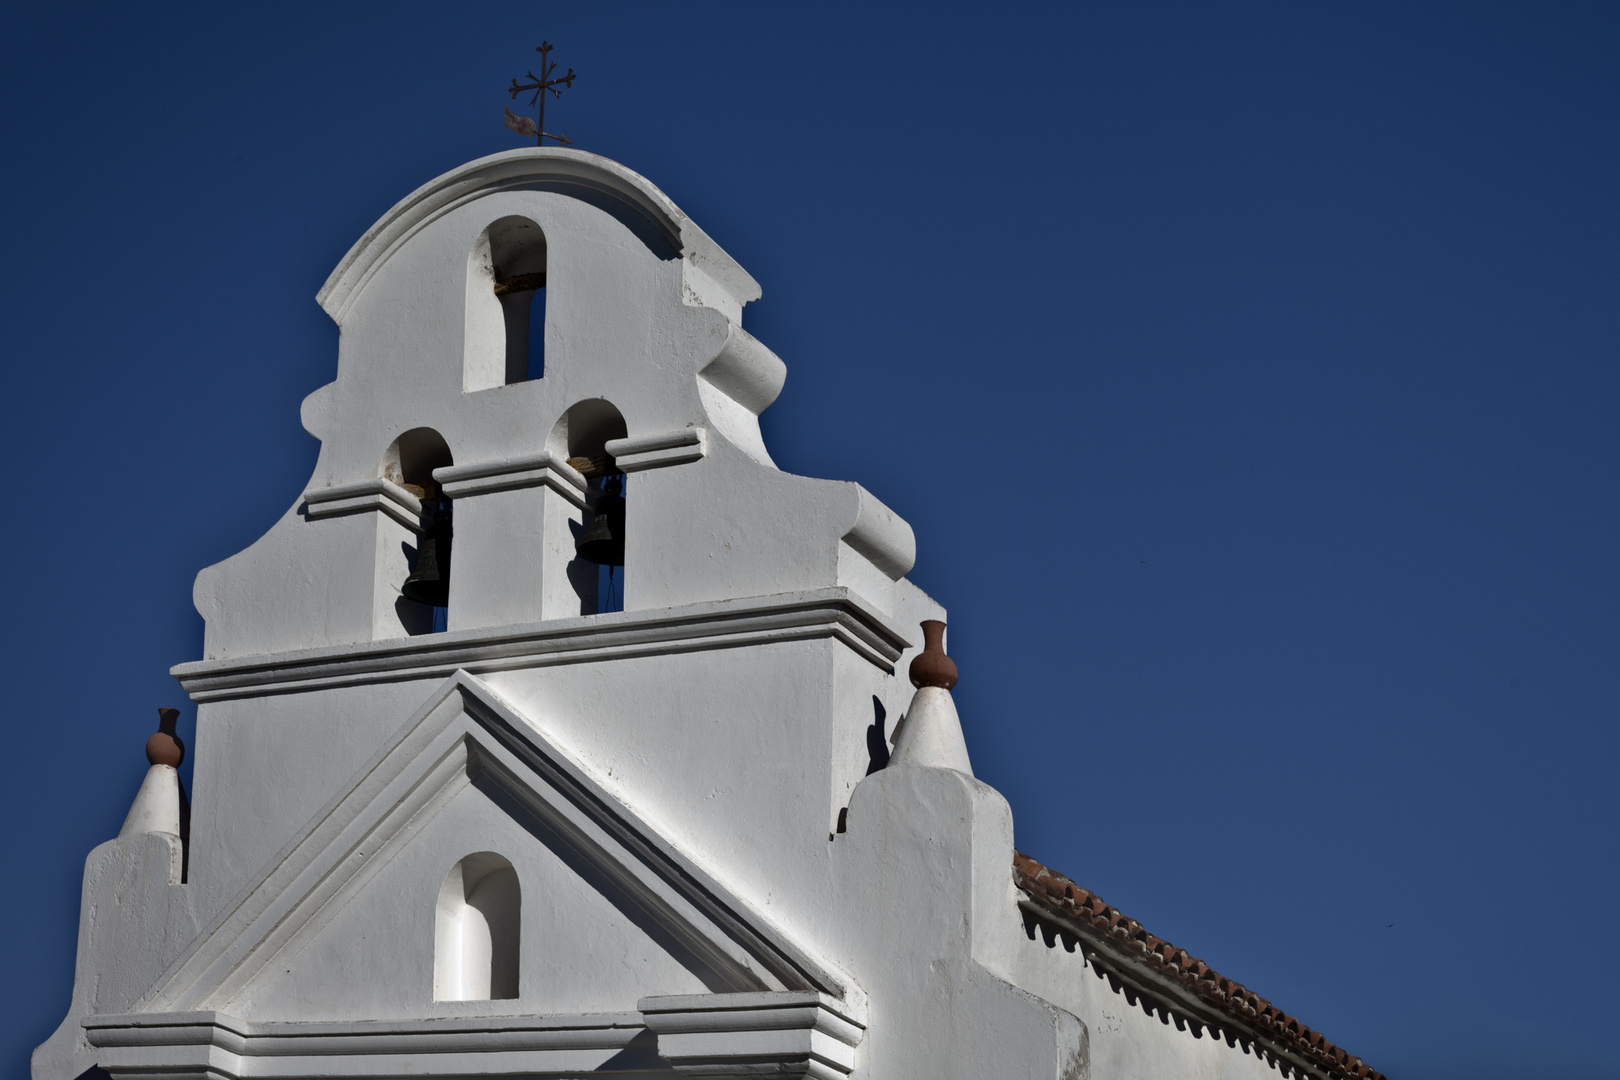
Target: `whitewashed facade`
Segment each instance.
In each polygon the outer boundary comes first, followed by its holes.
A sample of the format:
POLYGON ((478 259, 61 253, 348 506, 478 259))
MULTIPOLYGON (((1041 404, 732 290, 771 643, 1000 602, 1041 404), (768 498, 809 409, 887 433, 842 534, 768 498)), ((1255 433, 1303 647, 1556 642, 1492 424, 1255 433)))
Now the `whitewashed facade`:
POLYGON ((193 597, 206 622, 205 658, 173 670, 198 707, 192 804, 184 808, 175 768, 156 759, 121 835, 86 861, 76 987, 67 1019, 33 1057, 34 1080, 85 1077, 698 1076, 1125 1078, 1367 1075, 1366 1067, 1300 1037, 1115 918, 1080 909, 1025 859, 1015 877, 1012 816, 1003 797, 973 777, 948 687, 909 684, 923 623, 945 612, 905 578, 916 551, 911 528, 860 485, 787 475, 773 465, 756 421, 784 384, 784 363, 740 327, 757 283, 649 182, 612 161, 550 147, 495 154, 437 178, 396 205, 352 249, 318 296, 342 330, 336 378, 304 401, 303 424, 323 445, 307 490, 254 546, 198 575, 193 597), (622 611, 605 611, 597 570, 574 556, 598 489, 575 465, 607 458, 627 476, 622 611), (453 503, 454 533, 445 624, 400 593, 421 541, 421 489, 437 482, 453 503))

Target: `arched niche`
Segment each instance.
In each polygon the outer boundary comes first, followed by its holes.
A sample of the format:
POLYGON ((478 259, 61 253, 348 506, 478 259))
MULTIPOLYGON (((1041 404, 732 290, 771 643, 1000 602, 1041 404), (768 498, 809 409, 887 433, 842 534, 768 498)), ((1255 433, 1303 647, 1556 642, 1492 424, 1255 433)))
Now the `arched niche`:
MULTIPOLYGON (((580 523, 573 524, 575 543, 595 525, 596 510, 604 507, 604 496, 624 499, 620 505, 628 513, 628 480, 606 452, 606 442, 627 436, 626 422, 618 409, 605 399, 585 399, 574 404, 559 418, 548 437, 547 448, 553 455, 565 458, 587 478, 591 508, 580 523)), ((605 566, 577 557, 567 567, 567 576, 580 601, 580 614, 596 614, 624 610, 625 566, 605 566)), ((614 524, 622 535, 628 517, 614 524)))
POLYGON ((385 451, 380 468, 383 477, 415 494, 423 501, 423 515, 415 534, 379 554, 388 563, 382 575, 393 592, 392 606, 404 632, 411 636, 444 631, 448 623, 448 603, 432 604, 410 599, 403 591, 407 581, 421 569, 432 536, 432 557, 447 589, 451 563, 452 509, 432 475, 435 469, 455 464, 452 453, 444 438, 434 429, 423 427, 403 432, 385 451))
POLYGON ((536 222, 522 216, 508 216, 491 223, 478 237, 469 256, 467 279, 464 377, 465 391, 475 391, 541 378, 544 372, 547 248, 544 232, 536 222))
POLYGON ((521 894, 517 874, 508 860, 492 851, 468 855, 451 868, 440 890, 435 913, 434 972, 434 1000, 442 1001, 509 1000, 519 996, 521 894))

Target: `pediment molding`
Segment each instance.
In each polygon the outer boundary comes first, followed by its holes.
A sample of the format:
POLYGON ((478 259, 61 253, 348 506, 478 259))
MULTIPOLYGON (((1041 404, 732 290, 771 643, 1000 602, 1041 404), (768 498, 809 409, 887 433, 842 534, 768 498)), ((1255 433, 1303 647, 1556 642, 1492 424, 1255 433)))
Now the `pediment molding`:
POLYGON ((143 998, 141 1013, 228 1012, 272 960, 297 954, 456 795, 475 781, 490 783, 523 812, 535 816, 644 913, 700 968, 706 985, 728 992, 792 991, 825 994, 859 1008, 860 994, 846 978, 799 945, 596 780, 587 768, 474 675, 457 671, 353 779, 210 925, 143 998))

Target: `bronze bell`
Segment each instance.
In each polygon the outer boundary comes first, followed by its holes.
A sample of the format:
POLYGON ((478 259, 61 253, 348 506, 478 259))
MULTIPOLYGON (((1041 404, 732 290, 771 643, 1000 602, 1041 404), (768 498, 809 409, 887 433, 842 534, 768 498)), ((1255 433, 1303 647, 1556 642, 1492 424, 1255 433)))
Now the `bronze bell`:
POLYGON ((435 484, 420 489, 408 484, 408 489, 422 492, 422 519, 423 531, 419 541, 416 567, 400 590, 409 599, 433 607, 447 607, 452 533, 452 516, 449 500, 444 498, 435 484))
POLYGON ((624 566, 625 501, 621 494, 622 482, 618 474, 609 477, 596 501, 591 526, 577 539, 576 550, 579 558, 588 562, 609 566, 624 566))

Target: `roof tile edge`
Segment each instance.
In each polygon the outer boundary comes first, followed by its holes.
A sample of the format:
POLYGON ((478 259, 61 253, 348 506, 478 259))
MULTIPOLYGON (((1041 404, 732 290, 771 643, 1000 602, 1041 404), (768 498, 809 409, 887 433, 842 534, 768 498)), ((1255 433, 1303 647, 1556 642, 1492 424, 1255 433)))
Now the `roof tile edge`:
POLYGON ((1013 882, 1035 905, 1069 924, 1091 932, 1093 943, 1172 982, 1226 1016, 1281 1045, 1316 1070, 1337 1080, 1387 1080, 1384 1076, 1234 980, 1227 979, 1188 952, 1156 936, 1088 890, 1022 852, 1014 852, 1013 882))

